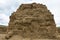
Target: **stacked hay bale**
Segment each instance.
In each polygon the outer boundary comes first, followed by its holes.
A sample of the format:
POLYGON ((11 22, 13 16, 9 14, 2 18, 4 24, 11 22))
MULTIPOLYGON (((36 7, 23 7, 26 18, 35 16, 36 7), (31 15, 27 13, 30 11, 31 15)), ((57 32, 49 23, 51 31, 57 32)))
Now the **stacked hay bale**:
POLYGON ((47 8, 45 5, 41 4, 31 3, 33 4, 22 4, 19 8, 18 10, 17 8, 17 11, 13 13, 12 14, 10 17, 9 28, 8 26, 8 31, 13 31, 15 35, 19 35, 24 38, 51 38, 49 39, 54 38, 56 38, 56 26, 53 15, 51 13, 47 8))

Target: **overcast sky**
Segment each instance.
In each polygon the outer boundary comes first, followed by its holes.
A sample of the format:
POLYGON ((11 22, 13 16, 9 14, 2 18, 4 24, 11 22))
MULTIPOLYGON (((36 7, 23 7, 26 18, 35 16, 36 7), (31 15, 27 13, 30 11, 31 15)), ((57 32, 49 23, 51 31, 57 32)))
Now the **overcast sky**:
POLYGON ((12 12, 16 11, 16 10, 19 6, 20 5, 23 3, 31 3, 36 2, 37 3, 41 3, 47 6, 47 8, 51 11, 54 16, 55 22, 57 26, 60 26, 60 18, 59 20, 60 16, 60 10, 59 12, 60 6, 60 0, 0 0, 0 25, 8 25, 9 21, 9 16, 10 16, 12 12))

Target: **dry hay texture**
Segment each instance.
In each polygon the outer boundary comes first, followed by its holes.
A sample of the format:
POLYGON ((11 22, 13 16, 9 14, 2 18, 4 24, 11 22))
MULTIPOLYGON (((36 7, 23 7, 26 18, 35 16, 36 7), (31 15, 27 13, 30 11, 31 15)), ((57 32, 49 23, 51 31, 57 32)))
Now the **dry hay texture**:
POLYGON ((8 32, 13 31, 14 36, 15 35, 19 35, 24 38, 35 38, 33 39, 37 38, 39 38, 46 39, 44 38, 52 39, 56 38, 57 33, 56 24, 55 23, 53 14, 51 14, 51 13, 47 8, 45 5, 41 4, 37 3, 39 4, 35 3, 31 3, 33 4, 23 4, 18 8, 16 12, 12 13, 11 17, 10 15, 10 20, 8 30, 8 32))

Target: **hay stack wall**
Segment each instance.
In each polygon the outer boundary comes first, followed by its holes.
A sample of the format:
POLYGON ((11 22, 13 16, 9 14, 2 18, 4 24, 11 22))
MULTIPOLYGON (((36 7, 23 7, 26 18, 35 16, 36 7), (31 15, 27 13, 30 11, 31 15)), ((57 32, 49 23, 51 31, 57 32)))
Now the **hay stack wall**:
POLYGON ((17 8, 17 11, 13 13, 12 14, 10 17, 9 28, 8 26, 8 31, 14 31, 14 34, 17 35, 21 35, 19 36, 26 38, 24 37, 29 38, 56 38, 56 25, 54 19, 54 17, 51 13, 47 8, 45 5, 41 4, 31 3, 33 4, 22 4, 19 8, 18 10, 17 8))

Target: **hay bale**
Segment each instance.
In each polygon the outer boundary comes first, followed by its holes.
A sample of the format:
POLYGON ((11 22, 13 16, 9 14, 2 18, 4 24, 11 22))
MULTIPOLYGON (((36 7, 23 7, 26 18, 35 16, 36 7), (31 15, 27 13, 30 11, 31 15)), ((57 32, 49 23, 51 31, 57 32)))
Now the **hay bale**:
MULTIPOLYGON (((22 4, 19 8, 18 10, 17 8, 17 11, 13 13, 12 14, 10 17, 9 28, 8 26, 8 31, 16 30, 18 32, 14 32, 21 36, 25 38, 48 38, 53 39, 51 38, 56 38, 56 25, 54 19, 53 14, 51 14, 51 13, 47 8, 45 5, 41 4, 31 3, 33 4, 22 4)), ((9 35, 10 35, 10 34, 9 33, 9 35)))

